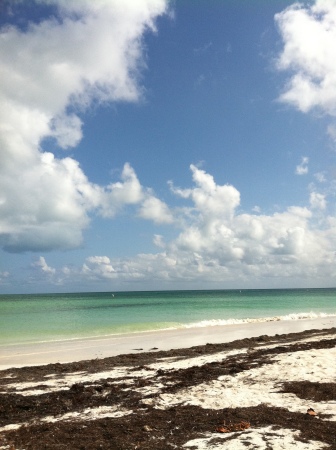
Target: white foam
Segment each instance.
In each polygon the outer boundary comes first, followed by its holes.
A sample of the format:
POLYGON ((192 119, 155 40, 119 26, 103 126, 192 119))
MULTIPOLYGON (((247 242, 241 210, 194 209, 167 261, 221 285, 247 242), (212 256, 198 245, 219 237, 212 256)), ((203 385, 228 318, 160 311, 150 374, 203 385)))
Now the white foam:
POLYGON ((219 319, 205 320, 198 322, 181 325, 185 328, 199 328, 217 326, 233 325, 251 323, 263 323, 267 322, 290 321, 313 319, 331 317, 336 317, 336 314, 318 313, 310 311, 312 312, 304 312, 288 314, 288 315, 268 317, 250 318, 236 319, 232 318, 228 319, 219 319))

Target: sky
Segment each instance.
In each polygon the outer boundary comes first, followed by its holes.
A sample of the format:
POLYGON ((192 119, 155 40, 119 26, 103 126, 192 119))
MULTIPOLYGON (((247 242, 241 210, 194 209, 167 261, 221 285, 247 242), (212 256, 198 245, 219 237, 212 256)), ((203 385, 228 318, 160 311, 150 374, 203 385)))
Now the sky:
POLYGON ((303 288, 336 286, 336 218, 335 213, 336 165, 336 1, 328 0, 294 2, 286 0, 62 0, 4 0, 0 5, 0 293, 22 293, 186 289, 303 288))

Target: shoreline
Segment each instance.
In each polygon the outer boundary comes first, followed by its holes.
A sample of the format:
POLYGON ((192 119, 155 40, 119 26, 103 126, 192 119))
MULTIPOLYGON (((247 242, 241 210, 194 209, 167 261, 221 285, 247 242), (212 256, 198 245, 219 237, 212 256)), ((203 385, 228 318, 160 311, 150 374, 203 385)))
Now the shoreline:
POLYGON ((4 345, 0 346, 0 371, 13 367, 20 367, 40 365, 54 363, 64 363, 122 355, 152 351, 178 349, 208 344, 217 344, 230 342, 235 340, 256 337, 263 335, 273 336, 277 334, 286 334, 316 329, 318 330, 336 327, 336 317, 330 316, 320 318, 237 324, 167 330, 146 331, 146 332, 98 337, 91 337, 60 341, 4 345))

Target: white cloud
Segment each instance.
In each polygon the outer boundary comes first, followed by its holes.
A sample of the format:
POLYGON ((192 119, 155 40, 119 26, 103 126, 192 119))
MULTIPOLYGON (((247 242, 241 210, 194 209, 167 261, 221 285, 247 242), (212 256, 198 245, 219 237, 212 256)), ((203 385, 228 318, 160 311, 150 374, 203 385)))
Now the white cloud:
POLYGON ((336 142, 336 124, 329 124, 327 128, 327 132, 331 139, 335 142, 336 142))
POLYGON ((0 284, 5 284, 7 283, 10 276, 10 275, 9 271, 3 271, 1 272, 0 270, 0 284))
MULTIPOLYGON (((192 165, 193 186, 187 189, 172 187, 172 192, 193 205, 175 211, 142 186, 133 168, 126 162, 119 181, 103 186, 91 183, 74 157, 56 158, 47 148, 40 148, 52 137, 62 150, 76 146, 82 138, 82 124, 78 113, 95 102, 137 101, 143 94, 138 82, 139 73, 144 65, 142 39, 145 29, 154 28, 155 17, 166 12, 166 2, 162 0, 119 1, 115 0, 57 0, 48 2, 60 5, 60 20, 46 20, 22 30, 12 27, 1 29, 0 41, 0 243, 7 251, 44 250, 72 248, 81 245, 83 229, 88 226, 91 214, 95 212, 105 217, 113 217, 125 207, 133 205, 141 218, 181 227, 175 237, 154 236, 154 243, 162 249, 157 254, 140 254, 130 258, 118 259, 111 256, 89 256, 80 268, 64 267, 57 269, 49 266, 42 255, 31 269, 70 285, 75 280, 83 285, 88 280, 121 282, 146 281, 170 282, 174 281, 205 282, 254 282, 263 278, 295 278, 299 280, 335 276, 336 218, 325 216, 326 197, 313 191, 310 197, 310 209, 293 206, 282 212, 266 215, 259 209, 253 214, 239 212, 240 193, 234 186, 217 184, 212 175, 192 165)), ((292 71, 292 76, 280 99, 306 112, 316 108, 329 115, 336 116, 335 22, 336 3, 329 0, 318 0, 312 7, 292 6, 275 17, 284 41, 284 49, 278 60, 279 69, 292 71)), ((308 173, 308 160, 305 156, 297 169, 298 174, 308 173)), ((2 272, 2 278, 8 278, 7 272, 2 272)))
POLYGON ((308 168, 309 158, 307 157, 302 157, 302 160, 300 164, 296 166, 296 171, 294 172, 298 175, 304 175, 308 173, 308 168))
POLYGON ((252 209, 253 212, 260 213, 261 212, 261 208, 257 205, 255 205, 252 209))
POLYGON ((39 269, 42 273, 46 274, 51 275, 55 274, 56 270, 48 265, 44 257, 40 256, 40 257, 36 262, 32 263, 32 267, 39 269))
POLYGON ((56 139, 58 144, 62 149, 66 149, 70 147, 74 147, 81 141, 82 137, 82 123, 78 116, 71 114, 56 117, 55 119, 51 121, 51 130, 50 136, 56 139))
POLYGON ((163 250, 155 254, 140 254, 130 258, 91 257, 87 258, 82 268, 70 271, 66 275, 69 280, 94 280, 98 282, 108 282, 113 280, 113 286, 129 288, 130 283, 142 282, 141 286, 177 286, 180 282, 203 287, 208 283, 216 283, 221 286, 232 283, 236 286, 248 283, 252 286, 270 279, 280 280, 278 286, 283 285, 284 279, 296 281, 296 285, 335 276, 336 223, 334 217, 324 216, 325 197, 321 194, 312 193, 310 198, 311 208, 292 206, 283 211, 269 215, 241 213, 237 209, 241 196, 235 187, 228 185, 218 185, 210 174, 191 165, 194 185, 187 189, 171 188, 175 194, 192 202, 194 207, 176 210, 175 214, 181 217, 173 223, 181 227, 177 236, 169 240, 161 235, 154 235, 154 243, 163 250))
POLYGON ((82 273, 90 278, 113 278, 114 276, 115 270, 111 264, 110 259, 106 256, 93 256, 87 258, 85 263, 82 269, 82 273))
MULTIPOLYGON (((136 1, 98 0, 94 2, 87 0, 45 0, 59 7, 59 17, 47 19, 39 23, 31 24, 24 30, 11 26, 0 29, 0 193, 0 244, 5 250, 16 252, 31 250, 35 251, 78 247, 82 241, 82 230, 88 225, 90 213, 96 210, 105 216, 112 216, 126 204, 136 204, 144 199, 143 189, 130 166, 126 165, 122 175, 122 182, 103 187, 90 182, 75 159, 69 158, 59 159, 41 147, 46 138, 54 138, 61 149, 77 146, 82 137, 82 123, 77 112, 95 102, 136 101, 143 95, 138 83, 139 73, 144 65, 142 35, 147 28, 153 29, 156 17, 166 12, 167 5, 165 0, 140 0, 136 1)), ((45 2, 38 0, 36 4, 45 2)))
POLYGON ((122 181, 108 185, 101 200, 101 214, 105 217, 113 217, 124 205, 134 205, 141 202, 144 198, 145 194, 133 168, 127 163, 126 163, 123 169, 121 176, 122 181))
POLYGON ((318 0, 308 7, 301 3, 296 3, 274 17, 284 41, 284 48, 278 60, 278 69, 283 70, 290 70, 292 74, 285 89, 280 98, 283 102, 291 104, 304 113, 316 108, 322 112, 332 116, 336 116, 336 68, 334 62, 336 58, 336 4, 334 0, 318 0))
POLYGON ((156 235, 158 234, 154 235, 153 240, 154 245, 156 245, 158 247, 164 248, 165 246, 165 242, 164 244, 163 236, 161 235, 156 235))
POLYGON ((91 256, 86 259, 88 263, 95 264, 101 264, 108 265, 110 264, 110 260, 108 257, 104 256, 91 256))
POLYGON ((325 195, 319 193, 313 192, 311 192, 310 195, 310 204, 313 209, 318 209, 322 210, 326 209, 326 200, 325 195))
POLYGON ((143 202, 139 211, 139 216, 145 219, 152 220, 156 223, 160 224, 164 224, 164 223, 168 224, 173 222, 173 216, 167 205, 163 202, 157 198, 152 196, 148 196, 143 202))
POLYGON ((211 175, 191 164, 190 168, 193 175, 193 180, 196 185, 196 187, 192 189, 179 189, 172 187, 173 192, 183 198, 189 198, 194 202, 195 206, 203 216, 205 220, 208 216, 210 220, 213 217, 222 218, 231 217, 234 213, 235 209, 240 203, 240 194, 237 189, 230 185, 225 185, 221 186, 217 185, 211 175))
POLYGON ((168 223, 172 223, 173 217, 167 205, 155 196, 150 189, 146 189, 142 187, 133 168, 126 162, 121 175, 122 182, 112 183, 105 188, 100 190, 99 208, 100 214, 104 217, 112 217, 127 205, 138 205, 138 216, 147 220, 151 220, 155 223, 159 224, 168 223))
POLYGON ((319 173, 314 174, 314 176, 319 183, 325 183, 327 181, 326 178, 325 173, 321 172, 317 172, 319 173))

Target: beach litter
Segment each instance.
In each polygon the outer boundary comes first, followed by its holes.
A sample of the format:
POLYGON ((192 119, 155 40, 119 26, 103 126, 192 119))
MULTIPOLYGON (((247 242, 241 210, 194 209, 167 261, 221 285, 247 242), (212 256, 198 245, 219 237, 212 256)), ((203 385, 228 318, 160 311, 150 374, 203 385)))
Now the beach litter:
POLYGON ((219 433, 228 433, 246 430, 247 429, 251 426, 249 422, 245 421, 241 421, 238 423, 233 423, 231 422, 227 425, 225 421, 224 421, 223 425, 218 427, 217 427, 215 431, 219 433))

